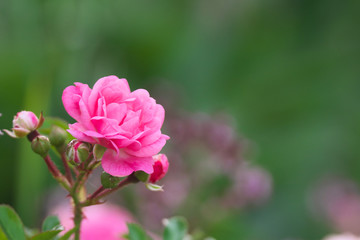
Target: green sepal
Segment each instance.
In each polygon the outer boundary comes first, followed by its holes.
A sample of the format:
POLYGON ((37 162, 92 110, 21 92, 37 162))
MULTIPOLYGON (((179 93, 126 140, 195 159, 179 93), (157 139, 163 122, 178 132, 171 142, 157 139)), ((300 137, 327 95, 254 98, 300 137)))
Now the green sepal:
POLYGON ((99 161, 100 160, 101 160, 104 154, 107 149, 107 148, 104 147, 98 144, 95 144, 93 150, 93 154, 95 158, 95 160, 99 161))
POLYGON ((48 137, 47 137, 43 135, 39 135, 34 139, 32 140, 31 145, 32 150, 36 153, 43 157, 45 157, 48 153, 49 150, 51 146, 48 137))
POLYGON ((164 191, 162 186, 150 183, 147 183, 145 184, 147 188, 151 191, 164 191))
POLYGON ((146 181, 147 183, 149 178, 150 176, 150 175, 143 171, 136 171, 134 175, 135 175, 138 180, 145 183, 146 181))
POLYGON ((104 188, 108 189, 115 188, 120 182, 122 178, 113 176, 105 172, 102 172, 101 177, 101 183, 104 188))

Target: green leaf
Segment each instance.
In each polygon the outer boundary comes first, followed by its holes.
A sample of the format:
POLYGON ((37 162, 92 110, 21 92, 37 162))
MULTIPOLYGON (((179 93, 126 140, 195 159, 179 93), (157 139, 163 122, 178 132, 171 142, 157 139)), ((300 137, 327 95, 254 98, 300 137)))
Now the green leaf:
POLYGON ((42 226, 42 230, 43 232, 51 230, 63 230, 63 228, 60 223, 60 221, 57 216, 48 216, 43 222, 42 226))
POLYGON ((61 237, 57 240, 68 240, 75 231, 77 229, 74 228, 72 229, 67 232, 61 237))
POLYGON ((169 219, 164 219, 163 222, 165 226, 163 237, 163 240, 183 240, 185 237, 187 233, 188 227, 187 221, 182 217, 173 217, 169 219))
POLYGON ((21 221, 19 217, 16 213, 10 206, 4 205, 0 205, 0 227, 3 231, 3 235, 5 235, 6 236, 8 240, 26 240, 25 235, 23 227, 23 223, 21 221))
POLYGON ((53 238, 59 234, 62 230, 51 230, 53 231, 48 231, 40 233, 32 237, 30 240, 50 240, 55 239, 53 238))
POLYGON ((127 225, 129 230, 129 233, 127 237, 130 240, 151 240, 151 238, 146 234, 145 230, 142 229, 142 227, 136 224, 132 223, 128 223, 127 225))
POLYGON ((2 229, 0 227, 0 240, 8 240, 8 239, 2 229))

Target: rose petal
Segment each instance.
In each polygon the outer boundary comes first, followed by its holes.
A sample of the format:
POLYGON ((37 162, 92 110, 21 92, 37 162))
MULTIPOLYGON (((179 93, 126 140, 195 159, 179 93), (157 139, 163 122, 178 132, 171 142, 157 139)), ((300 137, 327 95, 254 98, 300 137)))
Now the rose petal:
POLYGON ((158 153, 159 153, 165 144, 167 139, 168 139, 168 136, 164 135, 160 135, 162 136, 156 141, 151 144, 146 146, 142 146, 139 150, 135 151, 130 149, 123 149, 129 154, 138 157, 144 157, 156 155, 158 153))
POLYGON ((112 103, 106 107, 107 109, 107 117, 109 118, 118 120, 119 125, 123 121, 125 116, 126 116, 127 109, 127 105, 123 103, 124 104, 112 103))
POLYGON ((100 79, 96 82, 93 88, 89 97, 89 102, 90 112, 94 112, 95 110, 95 106, 100 94, 105 97, 106 102, 109 104, 113 102, 119 101, 121 99, 125 99, 130 93, 130 89, 128 83, 126 79, 119 79, 118 77, 114 76, 108 76, 100 79))
POLYGON ((149 174, 151 174, 153 171, 152 163, 153 161, 152 157, 147 157, 141 158, 133 156, 127 154, 123 151, 119 151, 119 154, 112 150, 106 150, 103 156, 102 161, 102 166, 105 172, 109 173, 109 174, 114 176, 121 177, 127 176, 136 171, 143 171, 149 174))

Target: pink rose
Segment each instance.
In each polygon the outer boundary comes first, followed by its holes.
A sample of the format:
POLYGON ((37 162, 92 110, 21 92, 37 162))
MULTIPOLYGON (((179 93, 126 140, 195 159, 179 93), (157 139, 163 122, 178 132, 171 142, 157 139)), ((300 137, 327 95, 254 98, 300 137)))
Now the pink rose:
POLYGON ((33 112, 29 111, 22 111, 17 113, 13 120, 13 126, 12 131, 11 131, 4 129, 5 132, 10 136, 15 138, 19 138, 27 136, 30 132, 34 131, 42 125, 43 119, 41 115, 40 120, 38 118, 33 112))
MULTIPOLYGON (((84 218, 81 225, 81 230, 80 239, 83 240, 117 240, 126 239, 121 237, 128 232, 127 223, 134 222, 133 218, 130 213, 114 205, 106 203, 107 204, 96 205, 83 208, 84 218)), ((58 216, 62 225, 64 226, 65 230, 64 232, 69 230, 73 228, 73 215, 70 206, 64 204, 57 207, 52 213, 58 216)))
POLYGON ((149 174, 153 173, 153 161, 152 156, 160 152, 169 137, 161 133, 161 127, 163 123, 165 114, 164 108, 151 98, 146 90, 140 89, 131 92, 128 83, 126 79, 120 79, 115 76, 108 76, 98 80, 91 90, 87 84, 78 83, 65 89, 63 93, 62 100, 66 110, 77 122, 73 124, 69 125, 69 131, 73 136, 81 141, 88 142, 94 144, 99 144, 107 148, 102 158, 102 164, 104 171, 114 176, 126 176, 135 171, 141 170, 149 174))
POLYGON ((153 166, 154 172, 150 175, 149 182, 154 183, 158 181, 163 178, 166 174, 168 170, 169 164, 168 160, 165 154, 159 154, 154 156, 153 157, 154 161, 153 166))

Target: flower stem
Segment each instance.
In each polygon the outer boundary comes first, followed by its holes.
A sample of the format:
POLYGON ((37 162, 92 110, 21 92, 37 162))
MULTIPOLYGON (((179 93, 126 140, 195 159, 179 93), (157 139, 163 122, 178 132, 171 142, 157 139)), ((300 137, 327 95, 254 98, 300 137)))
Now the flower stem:
POLYGON ((63 186, 66 190, 70 191, 70 184, 69 182, 61 173, 51 159, 49 155, 46 155, 44 158, 44 160, 50 172, 55 179, 55 180, 59 182, 61 186, 63 186))
POLYGON ((70 168, 68 164, 68 162, 65 155, 65 152, 63 152, 61 153, 61 157, 64 167, 65 171, 65 175, 70 184, 74 183, 73 182, 73 180, 70 168))
POLYGON ((88 206, 96 204, 98 204, 100 199, 122 188, 129 184, 139 182, 139 180, 134 176, 136 175, 132 174, 130 175, 119 183, 115 188, 102 190, 100 192, 101 187, 90 196, 83 204, 83 206, 88 206), (100 191, 99 193, 95 193, 98 191, 100 191))
POLYGON ((70 196, 72 197, 74 206, 74 230, 75 228, 74 240, 79 240, 80 238, 80 233, 82 218, 83 220, 82 209, 83 205, 81 203, 82 200, 81 189, 83 187, 86 180, 91 171, 86 169, 89 164, 93 159, 93 157, 91 153, 88 158, 84 163, 83 167, 84 167, 78 174, 70 192, 70 196))
POLYGON ((78 196, 73 196, 74 204, 74 220, 75 236, 75 240, 80 240, 80 233, 82 218, 82 207, 78 198, 78 196))
POLYGON ((94 198, 104 190, 106 189, 102 186, 98 188, 89 198, 89 199, 93 199, 94 198))

